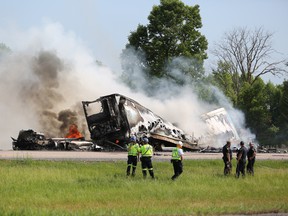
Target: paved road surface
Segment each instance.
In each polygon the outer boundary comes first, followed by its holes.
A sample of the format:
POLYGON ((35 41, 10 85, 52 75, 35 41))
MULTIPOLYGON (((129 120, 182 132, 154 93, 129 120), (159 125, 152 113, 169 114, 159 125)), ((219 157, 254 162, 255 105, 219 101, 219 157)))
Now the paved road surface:
MULTIPOLYGON (((127 160, 127 152, 95 152, 73 151, 17 151, 9 150, 1 151, 0 149, 0 159, 24 159, 47 160, 69 160, 92 161, 108 161, 127 160)), ((208 159, 221 159, 223 154, 219 153, 197 153, 185 152, 185 160, 208 159)), ((288 160, 288 153, 262 153, 257 155, 257 160, 288 160)), ((161 161, 170 160, 171 152, 156 152, 153 158, 154 161, 161 161)))

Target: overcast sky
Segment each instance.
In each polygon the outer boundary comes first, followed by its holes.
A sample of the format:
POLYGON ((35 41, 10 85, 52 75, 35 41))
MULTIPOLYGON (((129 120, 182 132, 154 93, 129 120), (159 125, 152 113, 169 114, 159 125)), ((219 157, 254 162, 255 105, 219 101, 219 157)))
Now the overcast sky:
MULTIPOLYGON (((62 26, 63 30, 76 38, 90 50, 95 58, 114 70, 120 70, 119 56, 126 43, 130 32, 136 30, 138 24, 146 25, 148 22, 147 18, 151 11, 153 6, 159 4, 159 0, 93 0, 30 0, 0 0, 1 9, 0 22, 0 42, 4 43, 13 49, 18 49, 19 42, 21 38, 11 36, 8 32, 27 31, 33 29, 42 28, 49 23, 56 23, 62 26)), ((288 58, 288 44, 287 40, 288 32, 287 24, 288 18, 288 0, 243 0, 239 1, 233 0, 183 0, 184 4, 191 5, 199 4, 203 26, 201 30, 208 40, 209 44, 209 49, 213 48, 213 44, 218 41, 223 37, 224 33, 238 27, 246 27, 250 29, 261 27, 265 30, 274 33, 273 40, 273 46, 280 54, 275 58, 288 58)), ((278 79, 269 77, 274 83, 282 83, 284 78, 278 79)))

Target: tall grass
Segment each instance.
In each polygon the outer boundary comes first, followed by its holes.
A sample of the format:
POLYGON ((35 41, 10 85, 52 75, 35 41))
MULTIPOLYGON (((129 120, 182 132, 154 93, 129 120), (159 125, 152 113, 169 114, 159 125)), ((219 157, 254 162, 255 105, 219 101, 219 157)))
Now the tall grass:
POLYGON ((184 173, 175 182, 170 179, 173 174, 172 164, 165 162, 154 162, 155 180, 142 178, 140 166, 138 165, 136 176, 132 178, 125 177, 126 162, 92 162, 52 161, 36 161, 28 159, 24 160, 0 160, 0 215, 136 215, 194 215, 245 214, 275 212, 288 212, 288 161, 256 161, 255 168, 255 176, 247 176, 243 178, 237 179, 232 175, 227 177, 223 176, 223 162, 219 160, 188 160, 184 162, 184 173))

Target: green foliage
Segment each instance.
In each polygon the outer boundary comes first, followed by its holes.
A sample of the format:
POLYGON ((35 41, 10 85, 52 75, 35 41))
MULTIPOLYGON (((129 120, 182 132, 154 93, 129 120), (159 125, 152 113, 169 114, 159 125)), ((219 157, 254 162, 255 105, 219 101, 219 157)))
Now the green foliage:
POLYGON ((0 43, 0 57, 5 54, 10 53, 12 52, 10 48, 5 44, 4 43, 0 43))
POLYGON ((161 0, 160 5, 154 6, 148 18, 149 22, 148 26, 139 25, 136 31, 132 32, 128 38, 129 42, 126 46, 122 53, 124 74, 129 74, 125 77, 128 78, 138 67, 145 73, 148 78, 155 77, 169 79, 175 79, 180 84, 182 82, 177 80, 177 76, 171 76, 170 66, 175 58, 180 57, 189 62, 188 67, 182 67, 178 68, 183 74, 191 76, 194 79, 198 79, 202 78, 204 74, 203 65, 203 60, 207 58, 206 52, 208 44, 205 37, 198 31, 202 26, 199 7, 198 5, 194 6, 187 6, 179 0, 161 0), (130 63, 127 65, 125 59, 133 57, 136 53, 138 57, 139 61, 134 62, 128 61, 130 63))
MULTIPOLYGON (((1 215, 104 215, 194 215, 247 214, 281 212, 288 212, 287 183, 288 171, 288 161, 256 161, 255 168, 255 177, 248 176, 244 179, 235 179, 233 175, 227 177, 223 176, 223 161, 219 160, 184 160, 184 172, 175 182, 170 179, 173 173, 172 165, 168 160, 163 162, 154 162, 155 180, 148 179, 143 180, 139 165, 135 178, 125 178, 126 162, 75 162, 18 160, 12 161, 0 160, 0 170, 1 174, 0 185, 0 209, 1 215)), ((234 171, 236 165, 233 160, 234 171)))
POLYGON ((237 97, 239 93, 239 79, 238 74, 235 74, 231 73, 231 66, 228 64, 220 61, 219 63, 218 61, 218 67, 216 71, 214 68, 212 76, 212 83, 216 86, 232 101, 234 105, 237 105, 237 97))

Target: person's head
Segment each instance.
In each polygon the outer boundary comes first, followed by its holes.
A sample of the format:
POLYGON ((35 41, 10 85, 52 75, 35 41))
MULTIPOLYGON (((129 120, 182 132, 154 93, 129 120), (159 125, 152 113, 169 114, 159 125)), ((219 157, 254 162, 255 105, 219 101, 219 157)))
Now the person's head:
POLYGON ((131 143, 132 142, 136 142, 136 138, 133 134, 130 138, 131 143))
POLYGON ((251 148, 254 146, 252 142, 250 142, 249 145, 251 148))
POLYGON ((244 146, 244 142, 242 140, 240 143, 240 146, 244 146))
POLYGON ((231 141, 227 141, 226 144, 229 148, 231 145, 231 141))
POLYGON ((149 142, 149 141, 147 137, 144 137, 143 140, 144 144, 150 143, 149 142))
POLYGON ((179 141, 177 145, 178 148, 182 148, 183 144, 182 141, 179 141))

